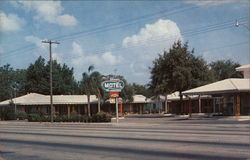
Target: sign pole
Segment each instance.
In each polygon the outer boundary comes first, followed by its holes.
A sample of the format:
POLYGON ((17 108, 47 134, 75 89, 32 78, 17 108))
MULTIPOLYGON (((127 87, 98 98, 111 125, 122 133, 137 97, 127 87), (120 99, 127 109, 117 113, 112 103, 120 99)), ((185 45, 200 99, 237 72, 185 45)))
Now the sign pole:
POLYGON ((116 96, 115 100, 116 98, 116 123, 120 122, 119 121, 118 108, 118 98, 116 96))

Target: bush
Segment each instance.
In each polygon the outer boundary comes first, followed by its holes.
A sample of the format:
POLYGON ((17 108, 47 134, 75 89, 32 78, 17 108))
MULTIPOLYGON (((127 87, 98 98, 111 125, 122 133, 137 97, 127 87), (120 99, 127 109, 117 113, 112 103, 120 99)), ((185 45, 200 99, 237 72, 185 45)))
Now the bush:
POLYGON ((88 115, 82 115, 80 118, 81 123, 82 122, 86 122, 84 123, 89 122, 90 118, 88 115))
MULTIPOLYGON (((104 112, 100 112, 96 114, 91 117, 90 117, 87 115, 82 115, 78 114, 75 112, 74 111, 68 119, 68 116, 66 115, 57 115, 54 119, 55 122, 111 122, 111 117, 113 117, 109 114, 104 112)), ((51 120, 49 115, 42 115, 39 113, 32 113, 27 116, 29 122, 50 122, 50 120, 51 120)))
POLYGON ((51 116, 49 115, 42 115, 41 118, 41 122, 50 122, 51 120, 51 116))
POLYGON ((0 119, 3 120, 15 120, 16 119, 16 115, 14 110, 14 106, 12 105, 11 105, 4 107, 0 107, 0 119))
POLYGON ((62 115, 61 118, 62 122, 67 122, 68 120, 68 116, 66 115, 62 115))
POLYGON ((54 119, 54 122, 62 122, 63 120, 62 116, 61 115, 57 115, 54 119))
POLYGON ((17 117, 20 121, 21 120, 27 119, 27 113, 22 111, 17 111, 16 115, 16 119, 17 117))
POLYGON ((72 121, 75 122, 79 122, 81 118, 81 115, 79 114, 76 113, 78 112, 72 112, 71 117, 72 121))
POLYGON ((42 121, 42 117, 38 114, 36 113, 32 113, 28 115, 28 121, 33 122, 38 122, 42 121))
POLYGON ((111 122, 111 120, 112 116, 109 114, 104 112, 100 112, 92 116, 92 122, 111 122))

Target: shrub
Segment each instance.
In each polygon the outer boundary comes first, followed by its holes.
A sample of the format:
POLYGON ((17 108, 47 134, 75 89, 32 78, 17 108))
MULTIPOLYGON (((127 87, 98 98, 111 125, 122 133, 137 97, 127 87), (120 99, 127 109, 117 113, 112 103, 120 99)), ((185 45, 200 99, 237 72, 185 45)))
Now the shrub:
POLYGON ((0 119, 3 120, 15 120, 16 118, 15 111, 14 110, 14 106, 10 104, 9 106, 4 107, 0 107, 0 119))
POLYGON ((51 120, 51 116, 49 115, 42 115, 41 117, 41 121, 44 122, 50 122, 51 120))
POLYGON ((22 111, 17 111, 16 114, 16 118, 19 118, 17 119, 21 120, 27 119, 27 113, 22 111))
POLYGON ((92 116, 92 122, 111 122, 111 120, 112 116, 109 114, 104 112, 100 112, 92 116))
POLYGON ((61 118, 62 123, 63 122, 67 122, 68 120, 68 116, 66 115, 62 115, 61 118))
POLYGON ((40 122, 42 119, 40 115, 36 113, 32 113, 28 115, 28 121, 33 122, 40 122))
POLYGON ((62 122, 62 120, 63 120, 61 115, 57 115, 54 119, 54 122, 62 122))
POLYGON ((81 118, 81 115, 76 112, 72 112, 71 114, 71 118, 73 122, 79 122, 81 118))
POLYGON ((89 122, 90 118, 88 115, 82 115, 80 118, 81 123, 82 122, 86 122, 84 123, 89 122))

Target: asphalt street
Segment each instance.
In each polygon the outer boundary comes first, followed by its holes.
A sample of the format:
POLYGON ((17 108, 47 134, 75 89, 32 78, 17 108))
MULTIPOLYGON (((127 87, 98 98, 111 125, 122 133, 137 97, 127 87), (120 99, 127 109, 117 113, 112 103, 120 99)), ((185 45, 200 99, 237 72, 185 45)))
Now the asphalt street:
POLYGON ((114 122, 110 123, 96 124, 72 123, 52 123, 10 122, 0 122, 0 159, 7 160, 44 160, 48 159, 63 160, 61 159, 70 160, 84 159, 89 160, 114 160, 127 159, 148 160, 165 159, 223 159, 227 160, 236 159, 250 159, 250 121, 223 120, 219 119, 191 120, 179 120, 171 118, 129 118, 121 120, 118 125, 114 122))

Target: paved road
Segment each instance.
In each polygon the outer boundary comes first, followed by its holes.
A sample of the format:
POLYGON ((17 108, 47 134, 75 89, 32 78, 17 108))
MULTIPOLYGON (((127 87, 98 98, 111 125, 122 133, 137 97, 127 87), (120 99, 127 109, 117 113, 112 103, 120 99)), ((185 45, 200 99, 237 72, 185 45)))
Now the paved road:
POLYGON ((15 160, 13 159, 23 160, 70 159, 74 160, 81 159, 91 160, 106 159, 110 160, 131 159, 145 160, 168 159, 224 159, 228 160, 235 159, 250 159, 250 126, 249 121, 221 120, 179 120, 168 118, 129 118, 120 121, 118 125, 114 123, 108 124, 92 124, 70 123, 56 123, 52 124, 48 123, 9 122, 0 122, 0 159, 15 160))

